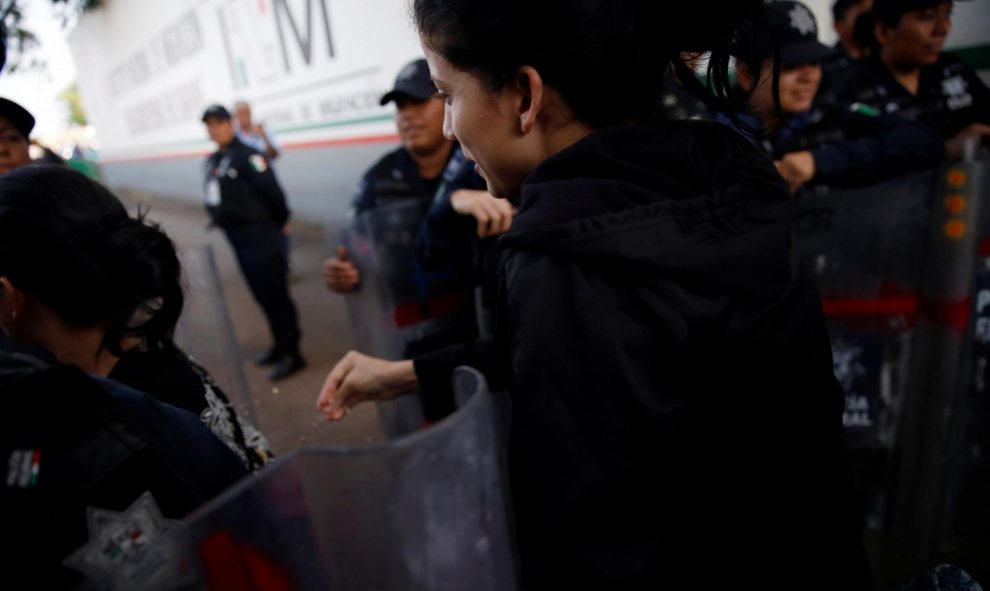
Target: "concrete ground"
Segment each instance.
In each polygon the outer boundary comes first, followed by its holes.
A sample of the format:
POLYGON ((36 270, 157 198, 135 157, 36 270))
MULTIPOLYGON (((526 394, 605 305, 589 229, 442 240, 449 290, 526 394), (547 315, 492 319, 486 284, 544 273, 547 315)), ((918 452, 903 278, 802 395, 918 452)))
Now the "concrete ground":
MULTIPOLYGON (((270 335, 263 315, 250 293, 232 252, 221 231, 207 229, 208 217, 201 204, 119 189, 115 191, 134 210, 147 210, 147 218, 160 224, 181 251, 208 246, 212 248, 240 356, 257 423, 269 440, 277 456, 299 448, 333 444, 360 445, 382 441, 382 435, 376 407, 372 404, 359 405, 345 420, 329 424, 315 408, 315 401, 326 376, 338 359, 355 345, 343 297, 325 290, 321 277, 321 263, 329 254, 328 241, 336 229, 299 221, 290 221, 291 253, 293 268, 290 290, 298 311, 302 333, 301 351, 308 363, 308 367, 275 384, 267 379, 267 368, 256 367, 251 360, 270 345, 270 335)), ((221 347, 224 340, 206 335, 198 335, 204 342, 195 342, 194 347, 221 347)), ((224 372, 207 367, 218 381, 224 372)))

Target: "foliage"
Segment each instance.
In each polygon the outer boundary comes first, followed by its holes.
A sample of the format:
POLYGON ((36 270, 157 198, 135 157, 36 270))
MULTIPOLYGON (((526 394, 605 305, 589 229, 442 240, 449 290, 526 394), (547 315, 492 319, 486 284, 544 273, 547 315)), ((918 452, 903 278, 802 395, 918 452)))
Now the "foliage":
POLYGON ((79 93, 77 84, 75 83, 65 89, 58 95, 58 99, 68 104, 70 112, 69 122, 73 124, 81 126, 85 126, 87 123, 79 93))
MULTIPOLYGON (((0 21, 6 36, 6 72, 11 73, 19 71, 44 70, 45 62, 39 55, 40 44, 36 35, 22 26, 23 14, 27 0, 0 0, 0 21)), ((64 27, 73 26, 82 13, 98 9, 103 5, 104 0, 50 0, 64 27)))

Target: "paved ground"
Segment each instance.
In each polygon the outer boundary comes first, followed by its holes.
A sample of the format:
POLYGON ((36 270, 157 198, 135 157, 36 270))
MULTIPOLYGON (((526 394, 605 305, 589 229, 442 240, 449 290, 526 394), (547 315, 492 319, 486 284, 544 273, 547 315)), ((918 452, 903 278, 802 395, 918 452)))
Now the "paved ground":
MULTIPOLYGON (((201 205, 137 192, 118 190, 118 194, 133 208, 148 209, 148 219, 158 222, 172 238, 180 251, 210 246, 213 251, 240 355, 257 422, 270 441, 276 454, 283 454, 293 449, 330 444, 365 444, 381 441, 382 437, 376 408, 368 403, 358 407, 343 421, 332 424, 325 422, 315 408, 315 401, 326 375, 341 356, 355 346, 343 298, 326 290, 321 279, 321 263, 328 253, 328 234, 335 234, 335 229, 296 221, 291 222, 292 259, 294 270, 290 289, 298 310, 303 334, 301 347, 308 364, 307 368, 275 384, 267 380, 265 368, 255 367, 251 359, 270 345, 270 337, 260 308, 256 305, 238 268, 232 251, 219 230, 207 230, 208 217, 201 205)), ((196 345, 201 347, 224 342, 216 335, 201 335, 196 345)))

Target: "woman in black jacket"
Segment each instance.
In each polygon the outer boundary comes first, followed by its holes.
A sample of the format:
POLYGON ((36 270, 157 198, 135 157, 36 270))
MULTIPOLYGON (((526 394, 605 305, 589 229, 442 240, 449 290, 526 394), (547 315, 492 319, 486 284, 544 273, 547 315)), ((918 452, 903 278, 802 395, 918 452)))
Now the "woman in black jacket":
POLYGON ((503 0, 416 0, 415 17, 434 81, 447 104, 445 132, 460 141, 495 195, 518 202, 518 217, 501 242, 501 277, 495 315, 495 341, 412 361, 388 362, 350 353, 330 373, 317 403, 330 419, 341 419, 355 403, 420 389, 425 399, 449 397, 449 367, 464 362, 482 367, 495 385, 506 385, 512 400, 509 466, 524 587, 536 589, 736 588, 750 582, 762 589, 828 588, 859 589, 870 586, 842 456, 842 394, 833 376, 829 344, 816 290, 807 275, 791 263, 789 191, 768 159, 733 131, 713 123, 664 121, 657 113, 666 68, 685 51, 712 51, 712 77, 720 90, 727 88, 727 52, 736 24, 748 15, 760 19, 761 1, 671 3, 604 0, 541 0, 524 4, 503 0))

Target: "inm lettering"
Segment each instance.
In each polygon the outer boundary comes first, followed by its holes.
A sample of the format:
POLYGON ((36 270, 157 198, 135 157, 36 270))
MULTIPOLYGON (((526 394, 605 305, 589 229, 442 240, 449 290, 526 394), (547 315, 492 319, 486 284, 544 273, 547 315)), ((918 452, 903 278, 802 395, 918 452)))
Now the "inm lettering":
POLYGON ((285 36, 283 24, 283 15, 291 28, 291 32, 303 57, 304 62, 308 66, 312 60, 312 5, 314 1, 318 2, 321 9, 323 30, 325 35, 328 53, 329 57, 334 57, 334 52, 326 4, 326 0, 305 0, 305 8, 304 27, 302 31, 287 4, 287 0, 274 0, 273 5, 279 39, 283 56, 285 71, 290 72, 291 68, 285 41, 285 36))

